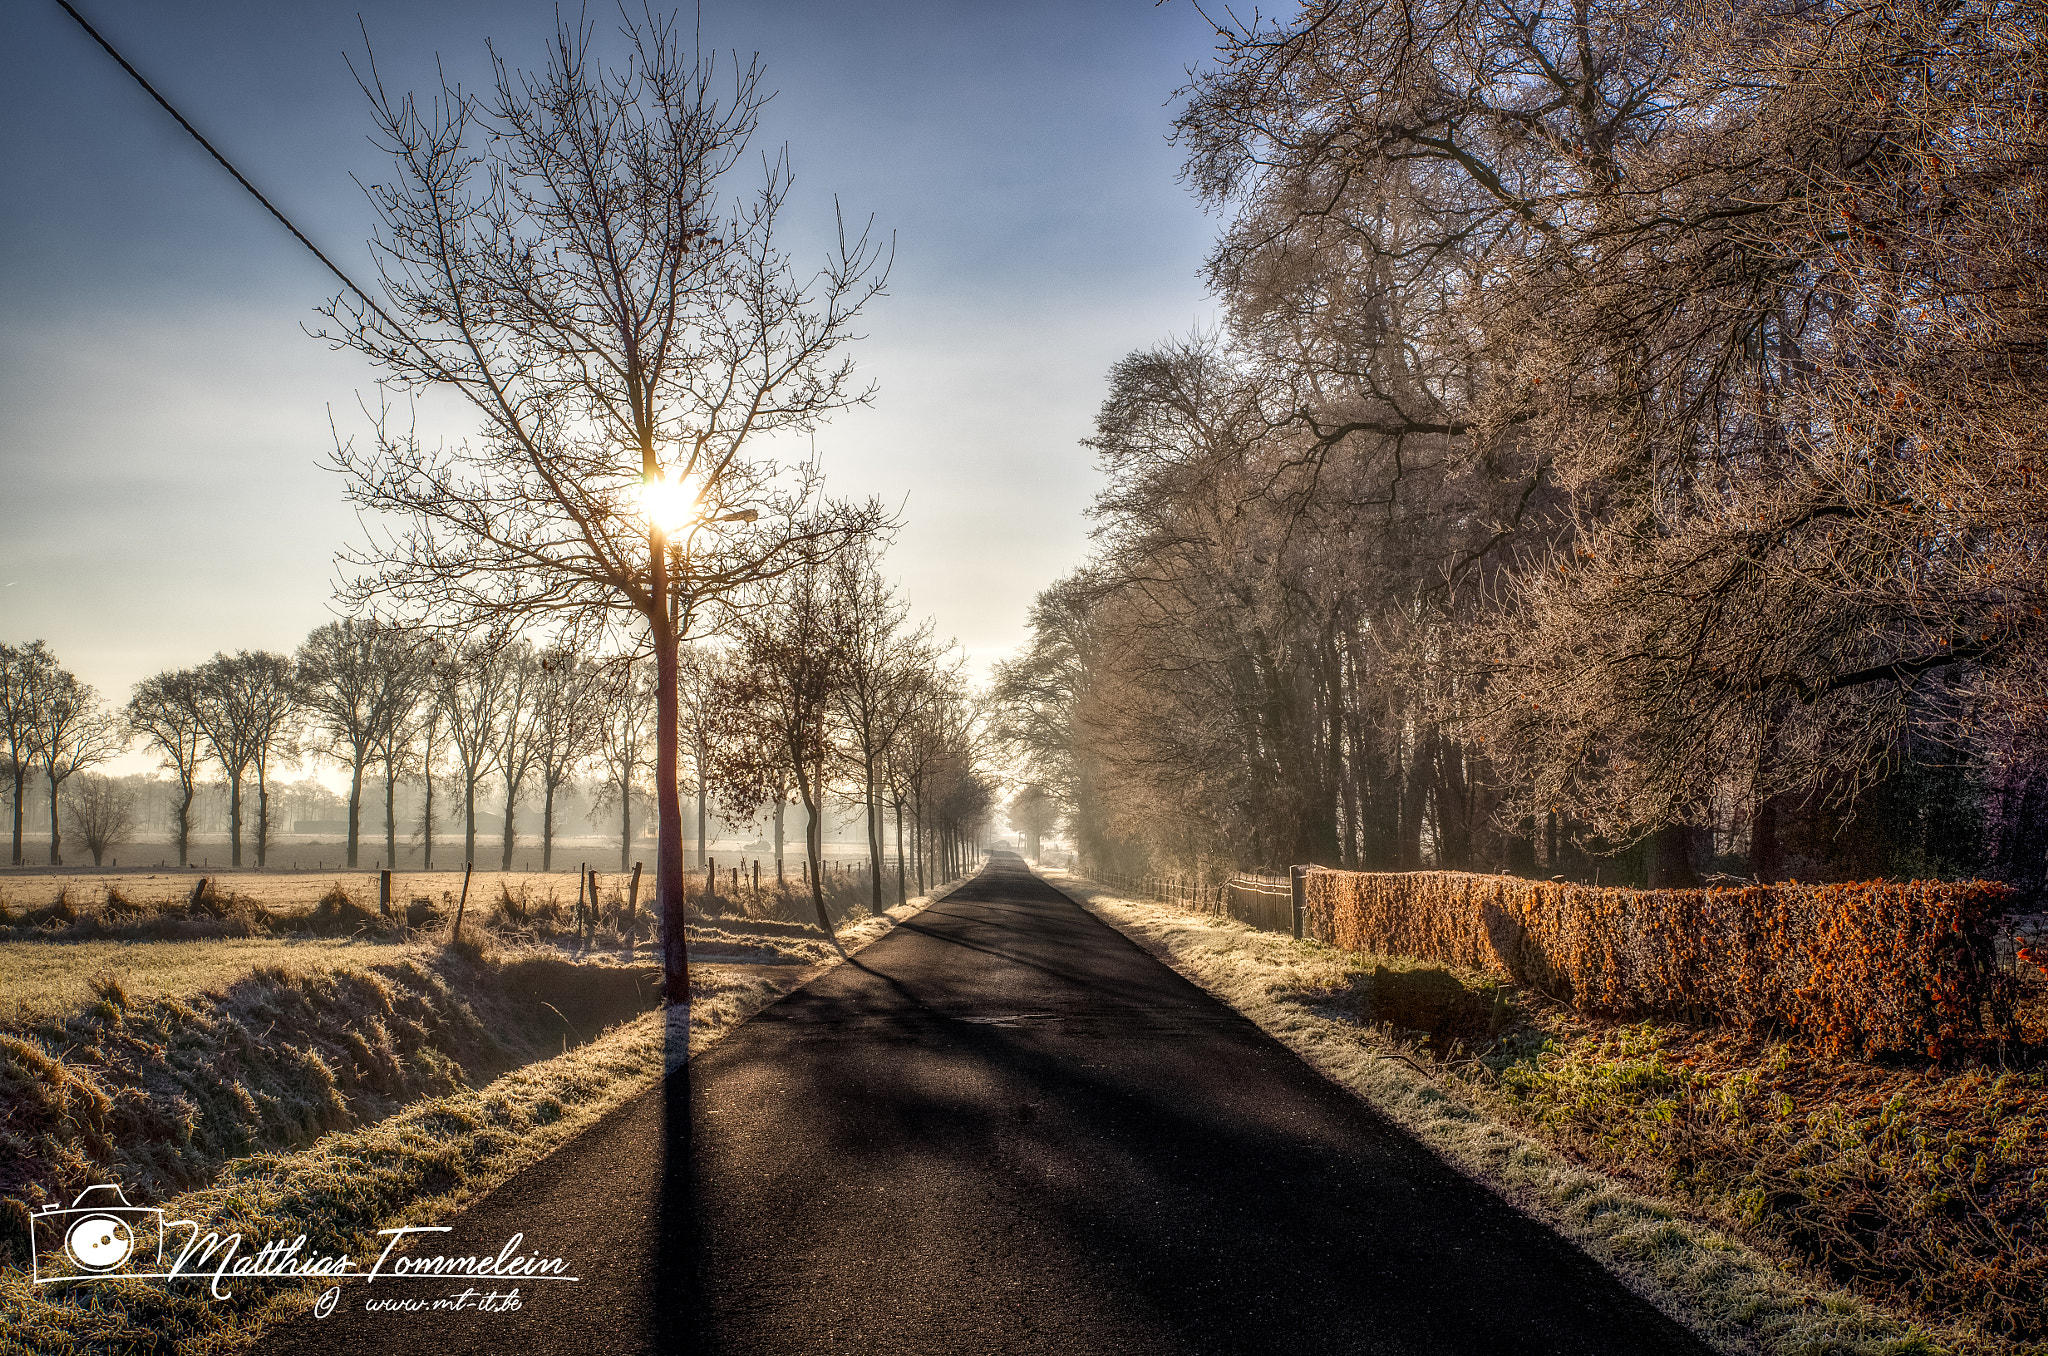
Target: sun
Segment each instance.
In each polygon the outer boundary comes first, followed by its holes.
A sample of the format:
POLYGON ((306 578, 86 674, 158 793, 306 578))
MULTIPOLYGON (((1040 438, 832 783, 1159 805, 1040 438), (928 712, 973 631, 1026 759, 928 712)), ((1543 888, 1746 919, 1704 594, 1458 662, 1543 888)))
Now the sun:
POLYGON ((698 513, 697 497, 687 479, 670 480, 665 475, 656 479, 643 481, 638 491, 643 515, 652 523, 668 531, 674 531, 689 523, 698 513))

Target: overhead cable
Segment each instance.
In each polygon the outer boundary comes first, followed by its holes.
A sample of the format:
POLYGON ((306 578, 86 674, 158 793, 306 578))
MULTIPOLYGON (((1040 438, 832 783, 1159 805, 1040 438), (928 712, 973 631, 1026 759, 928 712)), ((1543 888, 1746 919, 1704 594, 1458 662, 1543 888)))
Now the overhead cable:
POLYGON ((440 365, 412 335, 389 315, 369 293, 359 286, 273 204, 160 93, 66 0, 54 0, 146 92, 220 165, 394 333, 404 338, 409 345, 438 369, 440 365))

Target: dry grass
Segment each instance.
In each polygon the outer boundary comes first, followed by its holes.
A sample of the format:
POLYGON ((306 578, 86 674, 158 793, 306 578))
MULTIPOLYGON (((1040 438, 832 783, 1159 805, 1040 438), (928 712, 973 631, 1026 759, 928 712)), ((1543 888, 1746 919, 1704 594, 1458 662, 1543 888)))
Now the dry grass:
POLYGON ((1524 1130, 1451 1068, 1470 1067, 1471 1049, 1523 1024, 1504 993, 1479 977, 1411 961, 1351 954, 1253 929, 1231 920, 1123 898, 1063 872, 1046 872, 1047 877, 1108 922, 1250 1018, 1462 1171, 1569 1238, 1639 1294, 1723 1352, 1793 1356, 2019 1350, 1979 1328, 1921 1323, 1847 1291, 1764 1231, 1720 1223, 1685 1202, 1659 1196, 1581 1159, 1531 1126, 1524 1130), (1445 1014, 1466 1034, 1441 1037, 1410 1023, 1445 1014))
MULTIPOLYGON (((219 871, 97 872, 88 875, 10 870, 0 876, 0 905, 16 913, 43 907, 67 889, 81 908, 98 908, 109 890, 146 907, 187 899, 201 878, 276 913, 309 911, 323 894, 337 885, 355 897, 376 901, 379 880, 377 871, 270 872, 246 870, 219 871)), ((418 896, 438 899, 444 891, 460 893, 462 871, 393 872, 393 893, 400 901, 418 896)), ((501 884, 552 882, 575 895, 574 874, 479 871, 472 875, 470 901, 494 895, 501 884)), ((616 872, 602 872, 600 881, 607 886, 622 878, 616 872)), ((643 898, 651 892, 643 879, 643 898)))
POLYGON ((1833 1280, 1900 1310, 1980 1335, 2048 1348, 2048 1242, 2040 1230, 2048 1192, 2048 1075, 2033 1070, 1816 1059, 1807 1047, 1730 1032, 1664 1023, 1598 1023, 1540 1004, 1514 1042, 1454 1071, 1476 1103, 1569 1152, 1720 1223, 1782 1243, 1833 1280))
MULTIPOLYGON (((339 888, 358 900, 376 901, 380 877, 376 871, 261 871, 51 872, 10 869, 0 873, 0 909, 18 915, 46 907, 67 891, 78 910, 89 912, 102 907, 108 891, 149 909, 186 900, 201 879, 211 880, 216 888, 280 915, 309 911, 329 889, 339 888)), ((540 899, 551 894, 560 902, 572 905, 578 892, 575 871, 507 872, 477 870, 471 875, 469 906, 496 900, 504 890, 540 899)), ((772 916, 784 897, 808 919, 810 904, 800 877, 794 874, 779 892, 768 872, 757 895, 750 874, 742 873, 740 893, 734 898, 728 871, 720 871, 718 895, 753 916, 772 916)), ((458 898, 463 885, 462 871, 394 871, 392 889, 394 900, 458 898)), ((827 871, 826 888, 836 918, 866 892, 862 876, 833 869, 827 871)), ((598 868, 600 890, 607 895, 626 891, 631 874, 598 868)), ((644 913, 653 898, 652 871, 643 874, 639 902, 644 913)), ((702 892, 704 874, 695 870, 686 877, 692 900, 702 892)))
POLYGON ((117 973, 132 1003, 182 997, 225 986, 257 969, 281 968, 310 974, 351 969, 432 950, 425 944, 375 944, 353 938, 286 937, 231 938, 186 942, 89 941, 56 945, 38 942, 0 942, 0 1026, 16 1025, 90 1005, 94 979, 105 973, 117 973))
MULTIPOLYGON (((720 938, 744 936, 771 959, 767 964, 693 966, 691 1003, 629 1020, 573 1051, 521 1067, 484 1086, 420 1097, 375 1123, 325 1134, 308 1148, 288 1153, 258 1153, 229 1162, 211 1185, 159 1202, 174 1214, 257 1239, 304 1234, 332 1251, 374 1252, 375 1230, 415 1223, 444 1223, 448 1216, 653 1086, 663 1074, 819 971, 796 942, 769 925, 721 927, 720 938)), ((310 1305, 319 1287, 241 1285, 234 1301, 222 1302, 143 1283, 97 1286, 71 1300, 34 1294, 23 1271, 0 1269, 0 1353, 33 1352, 58 1356, 118 1350, 172 1350, 194 1356, 250 1350, 266 1324, 310 1305)), ((856 920, 839 933, 849 951, 857 950, 930 901, 920 898, 885 915, 856 920)), ((508 976, 507 989, 517 989, 518 966, 532 961, 532 952, 487 953, 486 960, 508 976)), ((635 966, 593 955, 588 963, 630 972, 635 966)), ((570 1021, 584 1014, 564 1003, 570 1021)))

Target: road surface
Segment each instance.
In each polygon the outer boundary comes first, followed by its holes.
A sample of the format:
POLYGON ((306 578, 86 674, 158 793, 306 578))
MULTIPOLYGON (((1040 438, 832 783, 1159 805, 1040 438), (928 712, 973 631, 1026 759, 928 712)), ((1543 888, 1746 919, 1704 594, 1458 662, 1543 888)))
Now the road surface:
POLYGON ((1621 1286, 1574 1248, 1451 1170, 1266 1035, 1030 873, 1016 856, 1000 855, 972 882, 733 1032, 691 1064, 688 1091, 673 1079, 483 1199, 416 1252, 496 1255, 505 1240, 567 1261, 579 1281, 522 1284, 518 1310, 399 1313, 366 1310, 368 1298, 451 1298, 472 1287, 445 1281, 351 1283, 326 1319, 307 1318, 264 1341, 266 1354, 606 1352, 979 1354, 1382 1353, 1705 1353, 1707 1348, 1621 1286), (686 1095, 694 1111, 690 1137, 669 1133, 686 1095))

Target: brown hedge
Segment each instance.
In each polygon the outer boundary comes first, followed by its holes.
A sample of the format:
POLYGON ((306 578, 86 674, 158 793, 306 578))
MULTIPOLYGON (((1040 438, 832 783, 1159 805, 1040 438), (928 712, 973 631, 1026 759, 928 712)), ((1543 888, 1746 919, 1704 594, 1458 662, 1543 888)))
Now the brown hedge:
POLYGON ((1986 881, 1754 886, 1712 889, 1632 890, 1452 872, 1352 873, 1317 869, 1306 877, 1305 934, 1346 949, 1433 959, 1500 974, 1589 1012, 1609 1016, 1676 1016, 1803 1031, 1828 1053, 1853 1055, 1914 1049, 1938 1058, 1948 1041, 2008 1019, 2010 982, 1993 961, 1992 930, 2011 893, 2006 886, 1986 881))

